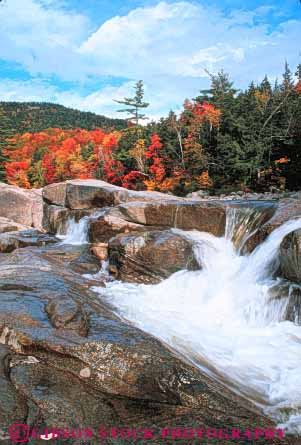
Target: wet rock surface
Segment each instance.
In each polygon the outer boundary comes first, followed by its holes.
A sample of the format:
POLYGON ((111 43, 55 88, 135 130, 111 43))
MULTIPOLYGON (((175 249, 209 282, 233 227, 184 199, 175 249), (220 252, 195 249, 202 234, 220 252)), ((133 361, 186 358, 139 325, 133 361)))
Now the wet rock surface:
POLYGON ((1 387, 0 396, 0 437, 1 443, 8 443, 9 437, 8 430, 11 425, 18 422, 23 423, 26 421, 27 413, 27 408, 26 399, 17 390, 10 379, 9 374, 10 349, 6 346, 0 344, 0 383, 1 387))
POLYGON ((36 230, 23 230, 19 231, 11 231, 7 233, 0 233, 0 253, 7 253, 11 252, 16 249, 31 246, 44 246, 50 244, 57 243, 58 239, 53 236, 40 232, 36 230))
POLYGON ((168 278, 171 274, 184 269, 193 270, 200 269, 193 252, 192 243, 180 235, 170 230, 158 231, 146 232, 142 234, 136 234, 120 235, 110 240, 109 247, 109 257, 110 267, 116 267, 116 278, 126 281, 150 284, 154 284, 159 282, 163 279, 168 278))
POLYGON ((282 276, 291 281, 296 282, 301 284, 301 230, 297 230, 286 236, 281 244, 280 249, 280 264, 281 272, 282 276))
POLYGON ((125 219, 123 215, 117 207, 112 209, 106 209, 103 215, 89 222, 89 238, 92 244, 101 243, 107 242, 110 238, 114 237, 119 234, 123 233, 136 232, 143 232, 150 229, 141 224, 134 223, 125 219))
POLYGON ((43 227, 45 231, 52 234, 56 234, 65 235, 68 229, 69 223, 72 219, 77 222, 83 217, 92 215, 98 210, 93 208, 92 209, 78 210, 71 210, 67 208, 54 205, 49 205, 44 203, 43 227))
POLYGON ((54 328, 58 329, 62 329, 73 330, 82 336, 86 336, 88 332, 89 325, 88 321, 89 319, 88 315, 82 308, 78 303, 73 300, 69 299, 62 299, 58 298, 53 300, 48 303, 45 309, 49 317, 51 323, 54 328))
MULTIPOLYGON (((255 429, 275 426, 258 408, 177 355, 157 339, 120 319, 110 304, 101 295, 102 283, 96 275, 106 257, 108 244, 110 261, 120 278, 135 282, 154 283, 183 268, 198 269, 190 242, 169 228, 206 231, 220 237, 225 233, 226 207, 225 203, 187 200, 157 193, 133 192, 98 181, 69 181, 46 187, 43 191, 43 205, 40 191, 28 192, 4 185, 0 187, 0 204, 4 203, 4 208, 16 207, 0 219, 0 301, 0 437, 8 443, 8 427, 14 423, 24 423, 32 427, 49 427, 90 428, 97 432, 99 426, 113 427, 152 428, 157 431, 164 427, 227 428, 255 429), (96 220, 90 219, 89 236, 94 246, 75 246, 58 244, 55 237, 34 230, 24 231, 19 229, 42 226, 49 233, 65 232, 70 218, 78 221, 84 216, 90 216, 100 209, 105 211, 96 220), (100 294, 92 291, 90 286, 98 286, 100 294), (90 247, 98 249, 93 257, 90 251, 90 247), (81 274, 91 274, 90 279, 81 274)), ((298 215, 301 206, 291 201, 278 204, 281 212, 262 226, 279 224, 291 214, 298 215)), ((285 318, 300 323, 300 296, 297 291, 292 293, 285 318)), ((82 445, 83 439, 55 439, 50 442, 58 445, 82 445)), ((167 443, 157 435, 154 441, 131 438, 128 443, 167 443)), ((293 439, 262 441, 265 444, 296 444, 293 439)), ((124 444, 125 438, 106 438, 105 443, 124 444)), ((285 255, 290 256, 290 249, 296 249, 290 240, 286 240, 285 255)), ((99 441, 95 436, 84 441, 96 445, 99 441)), ((29 443, 35 444, 46 443, 39 439, 32 439, 29 443)), ((220 440, 209 439, 207 443, 220 444, 220 440)), ((246 443, 243 438, 234 442, 241 445, 246 443)), ((171 441, 184 443, 182 438, 171 441)))
POLYGON ((92 254, 89 247, 85 247, 82 251, 82 252, 79 256, 79 257, 71 261, 69 267, 74 271, 80 274, 97 274, 101 268, 101 263, 97 257, 96 255, 92 254))
POLYGON ((106 242, 111 238, 121 233, 138 232, 142 232, 154 230, 164 230, 170 228, 177 228, 185 230, 191 230, 196 229, 202 231, 206 231, 218 236, 224 236, 226 220, 226 206, 216 202, 208 203, 188 201, 180 202, 167 200, 163 202, 133 202, 122 204, 112 209, 108 209, 103 216, 90 222, 89 229, 89 235, 91 242, 95 243, 100 242, 106 242))
POLYGON ((41 422, 49 427, 70 426, 77 428, 89 426, 96 429, 100 424, 108 426, 125 425, 192 425, 201 421, 203 425, 254 426, 258 424, 268 426, 272 424, 252 405, 177 357, 156 339, 119 319, 108 305, 89 290, 90 283, 67 266, 77 255, 71 248, 66 254, 60 245, 41 248, 25 248, 0 256, 0 333, 2 369, 7 369, 3 374, 5 392, 4 413, 0 412, 3 418, 12 419, 38 426, 41 422))
POLYGON ((276 210, 273 216, 251 237, 246 244, 246 251, 251 252, 260 244, 262 243, 273 230, 279 227, 286 222, 292 219, 297 218, 301 218, 301 200, 298 195, 294 198, 289 198, 281 200, 277 205, 276 210))
POLYGON ((224 235, 226 218, 226 211, 224 206, 217 202, 179 202, 168 201, 157 203, 133 203, 121 204, 118 208, 123 215, 125 219, 134 223, 148 226, 171 227, 186 230, 191 230, 195 229, 201 231, 206 231, 218 236, 224 235))
POLYGON ((96 257, 102 262, 104 262, 108 260, 108 243, 95 243, 97 244, 93 244, 90 251, 96 257))
POLYGON ((290 288, 289 293, 288 302, 285 313, 285 320, 288 320, 298 325, 301 325, 301 287, 293 285, 290 288))

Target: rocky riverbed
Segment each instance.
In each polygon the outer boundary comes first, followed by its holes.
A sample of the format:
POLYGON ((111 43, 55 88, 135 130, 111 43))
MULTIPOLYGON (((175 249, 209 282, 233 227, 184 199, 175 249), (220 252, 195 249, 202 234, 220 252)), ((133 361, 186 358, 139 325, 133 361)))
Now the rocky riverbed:
MULTIPOLYGON (((112 277, 132 283, 158 283, 181 269, 198 270, 202 267, 190 241, 174 230, 207 232, 217 237, 223 236, 227 228, 227 211, 245 206, 241 200, 200 200, 174 197, 158 193, 129 191, 100 181, 88 180, 53 184, 39 191, 27 191, 0 183, 0 416, 1 434, 5 443, 10 444, 8 432, 11 424, 27 424, 31 429, 68 427, 78 429, 91 428, 96 432, 91 444, 98 444, 97 431, 100 425, 107 427, 151 428, 158 433, 154 440, 130 439, 129 443, 167 443, 159 434, 161 428, 237 428, 241 430, 276 427, 275 423, 265 415, 259 406, 249 401, 224 382, 203 371, 164 343, 118 316, 106 299, 91 289, 103 287, 108 277, 99 271, 107 264, 112 277), (87 244, 67 245, 57 237, 65 234, 73 220, 75 224, 84 218, 87 244)), ((250 210, 256 209, 257 230, 245 240, 244 249, 250 253, 276 228, 292 218, 301 217, 301 198, 297 194, 262 205, 253 202, 250 210)), ((279 267, 279 276, 296 284, 296 290, 289 295, 287 318, 297 324, 301 322, 300 309, 300 229, 283 239, 279 267)), ((255 444, 297 444, 298 438, 288 437, 284 439, 258 440, 255 444)), ((55 439, 49 443, 82 445, 83 439, 55 439)), ((123 439, 109 438, 103 443, 125 443, 123 439)), ((222 443, 221 439, 207 438, 206 443, 222 443)), ((247 444, 245 438, 237 439, 232 443, 247 444)), ((45 443, 40 439, 30 439, 31 444, 45 443)), ((243 237, 236 233, 235 242, 239 243, 243 237)))

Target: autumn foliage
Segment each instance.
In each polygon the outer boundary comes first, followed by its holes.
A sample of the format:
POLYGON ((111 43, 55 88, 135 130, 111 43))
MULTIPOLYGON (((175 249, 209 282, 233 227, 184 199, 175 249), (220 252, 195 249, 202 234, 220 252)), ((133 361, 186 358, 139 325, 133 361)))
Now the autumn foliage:
POLYGON ((259 86, 252 83, 246 91, 240 92, 234 89, 228 75, 223 72, 213 75, 210 89, 201 91, 199 96, 192 100, 185 100, 183 110, 178 114, 172 112, 158 122, 150 122, 144 126, 129 121, 127 125, 117 126, 118 130, 108 126, 92 129, 73 129, 51 128, 41 131, 16 134, 13 130, 14 121, 6 122, 5 113, 0 111, 0 178, 12 184, 26 188, 41 187, 52 183, 77 178, 82 179, 97 178, 128 189, 156 191, 184 195, 195 190, 209 190, 211 194, 221 190, 227 193, 228 189, 253 190, 263 191, 273 187, 281 189, 287 187, 292 189, 300 184, 301 171, 300 154, 300 112, 301 64, 297 72, 298 81, 295 85, 287 65, 281 84, 272 87, 266 77, 259 86))
POLYGON ((81 179, 96 178, 101 178, 114 184, 121 184, 124 171, 122 163, 114 159, 114 151, 117 147, 121 136, 119 132, 105 133, 100 129, 89 131, 80 129, 70 130, 63 130, 55 128, 37 133, 26 133, 22 135, 17 135, 14 139, 15 150, 8 149, 6 153, 10 161, 6 165, 6 175, 9 183, 27 188, 34 187, 40 187, 54 182, 77 178, 81 179))
MULTIPOLYGON (((105 132, 101 129, 89 130, 80 129, 64 130, 57 128, 51 128, 41 132, 16 135, 11 142, 14 148, 12 151, 8 145, 5 153, 9 160, 5 165, 6 177, 8 183, 26 188, 36 187, 42 187, 48 184, 75 178, 82 179, 96 178, 131 189, 138 189, 155 190, 172 193, 181 181, 187 182, 192 179, 191 162, 203 156, 202 146, 198 143, 198 134, 203 126, 209 125, 209 131, 218 126, 220 113, 215 107, 209 104, 200 104, 187 101, 180 121, 185 122, 187 130, 184 140, 184 150, 183 155, 186 161, 186 167, 173 163, 164 150, 159 134, 153 134, 148 137, 137 136, 128 152, 128 156, 132 161, 134 168, 130 168, 118 158, 119 143, 124 136, 124 131, 105 132)), ((195 181, 202 188, 210 187, 211 181, 207 170, 200 168, 195 175, 195 181)))

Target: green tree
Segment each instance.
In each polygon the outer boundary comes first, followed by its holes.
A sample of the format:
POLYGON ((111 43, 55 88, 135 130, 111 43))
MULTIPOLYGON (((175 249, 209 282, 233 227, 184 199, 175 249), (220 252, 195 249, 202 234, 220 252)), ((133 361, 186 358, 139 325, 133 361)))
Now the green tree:
POLYGON ((8 162, 8 158, 4 153, 5 150, 11 148, 13 144, 8 140, 13 137, 14 133, 15 133, 13 129, 10 128, 10 122, 3 109, 0 108, 0 181, 5 181, 6 176, 5 169, 5 163, 8 162))
POLYGON ((144 101, 144 94, 143 81, 139 80, 135 85, 134 90, 135 88, 135 96, 130 98, 125 97, 123 100, 114 100, 115 102, 124 105, 128 107, 117 111, 120 112, 126 112, 131 116, 126 119, 130 121, 134 120, 137 127, 139 124, 139 120, 143 120, 148 119, 145 114, 141 114, 140 110, 148 107, 149 103, 144 101))
POLYGON ((285 62, 285 66, 283 75, 283 79, 282 83, 281 88, 283 91, 292 90, 294 87, 293 75, 292 74, 288 64, 286 60, 285 62))

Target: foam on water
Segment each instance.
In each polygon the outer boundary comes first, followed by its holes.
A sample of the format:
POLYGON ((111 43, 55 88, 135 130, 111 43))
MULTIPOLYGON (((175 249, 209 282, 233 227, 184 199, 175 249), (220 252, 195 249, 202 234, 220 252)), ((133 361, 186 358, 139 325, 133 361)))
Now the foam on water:
POLYGON ((75 217, 71 217, 67 223, 67 227, 66 234, 62 235, 56 235, 62 240, 62 244, 77 245, 89 244, 88 234, 89 226, 89 221, 96 219, 101 216, 102 216, 106 209, 101 210, 97 211, 91 215, 83 217, 78 221, 76 221, 75 217))
MULTIPOLYGON (((218 238, 210 234, 196 231, 186 232, 175 230, 192 241, 195 254, 202 269, 198 271, 181 271, 174 274, 166 280, 157 285, 138 285, 115 281, 108 283, 106 289, 100 288, 101 294, 106 296, 120 314, 140 328, 167 342, 171 347, 183 354, 192 362, 264 408, 267 414, 276 419, 282 427, 288 427, 291 431, 301 433, 301 376, 300 372, 301 352, 301 327, 284 320, 284 313, 288 302, 288 298, 273 298, 273 292, 286 284, 274 278, 278 266, 277 255, 282 239, 289 233, 301 227, 301 218, 287 222, 278 228, 250 256, 241 256, 231 241, 235 228, 235 221, 228 221, 227 237, 218 238)), ((230 212, 227 217, 237 219, 235 212, 230 212)), ((240 240, 246 240, 248 233, 240 235, 240 240)))

